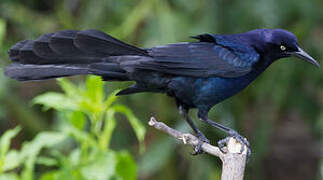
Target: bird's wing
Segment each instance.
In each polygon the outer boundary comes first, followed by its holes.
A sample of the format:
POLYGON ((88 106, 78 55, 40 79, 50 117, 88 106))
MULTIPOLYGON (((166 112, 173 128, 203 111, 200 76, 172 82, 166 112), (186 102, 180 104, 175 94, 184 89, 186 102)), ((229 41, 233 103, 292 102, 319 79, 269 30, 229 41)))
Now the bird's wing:
MULTIPOLYGON (((232 42, 229 44, 222 45, 214 42, 200 39, 201 42, 171 44, 163 46, 154 47, 148 50, 149 54, 152 57, 135 64, 136 68, 156 71, 175 75, 179 75, 197 77, 210 77, 215 76, 232 78, 242 76, 251 71, 252 67, 259 59, 259 55, 252 47, 245 47, 236 43, 232 42)), ((225 44, 225 41, 220 42, 225 44)))

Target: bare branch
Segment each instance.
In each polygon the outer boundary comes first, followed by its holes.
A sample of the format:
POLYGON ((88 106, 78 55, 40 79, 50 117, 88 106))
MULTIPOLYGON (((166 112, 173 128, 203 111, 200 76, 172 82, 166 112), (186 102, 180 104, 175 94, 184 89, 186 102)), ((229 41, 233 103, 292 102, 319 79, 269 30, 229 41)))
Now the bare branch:
MULTIPOLYGON (((246 162, 246 158, 247 154, 246 147, 244 149, 246 150, 242 153, 239 153, 242 145, 233 138, 231 138, 228 143, 226 148, 225 153, 222 153, 220 149, 217 147, 207 143, 202 143, 202 150, 208 154, 216 156, 220 158, 223 164, 221 180, 243 180, 244 173, 246 162)), ((152 116, 149 122, 149 125, 159 130, 164 132, 169 135, 172 136, 186 144, 192 145, 193 147, 198 145, 199 139, 195 136, 189 133, 183 133, 167 126, 164 122, 159 122, 152 116)))

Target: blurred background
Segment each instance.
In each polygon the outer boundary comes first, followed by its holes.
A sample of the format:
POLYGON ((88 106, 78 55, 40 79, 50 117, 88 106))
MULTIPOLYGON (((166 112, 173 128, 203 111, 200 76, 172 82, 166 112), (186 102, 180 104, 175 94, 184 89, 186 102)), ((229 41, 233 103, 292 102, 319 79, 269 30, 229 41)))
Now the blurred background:
MULTIPOLYGON (((204 33, 237 33, 259 28, 283 28, 295 33, 304 49, 320 62, 323 57, 323 0, 243 0, 202 0, 196 1, 176 0, 56 0, 0 0, 0 133, 21 124, 23 129, 19 136, 12 141, 12 146, 19 149, 23 141, 32 139, 38 132, 53 129, 59 118, 54 111, 41 112, 41 106, 31 106, 30 102, 32 98, 47 91, 61 91, 55 80, 37 82, 19 83, 3 76, 3 68, 9 63, 7 51, 13 44, 22 39, 36 39, 40 34, 66 29, 98 29, 128 43, 141 47, 145 47, 182 41, 193 41, 189 36, 204 33)), ((246 170, 246 179, 257 180, 305 180, 314 180, 323 179, 323 160, 322 155, 323 131, 323 71, 294 58, 288 58, 275 63, 259 78, 242 92, 213 108, 209 117, 223 124, 236 129, 251 142, 253 154, 246 170)), ((117 101, 128 106, 147 128, 147 134, 145 139, 146 149, 145 153, 138 153, 138 145, 130 126, 123 121, 118 122, 117 128, 113 135, 112 149, 127 149, 135 158, 138 170, 138 179, 186 179, 190 180, 201 179, 220 179, 221 163, 217 158, 207 155, 191 156, 192 148, 181 145, 172 138, 146 125, 151 115, 171 126, 184 131, 191 131, 179 115, 174 101, 165 95, 146 93, 121 97, 117 101)), ((192 111, 191 115, 202 130, 214 143, 225 135, 199 122, 196 116, 196 111, 192 111)), ((108 82, 105 87, 108 93, 117 88, 126 87, 129 83, 108 82)), ((74 77, 72 81, 84 81, 84 77, 74 77)))

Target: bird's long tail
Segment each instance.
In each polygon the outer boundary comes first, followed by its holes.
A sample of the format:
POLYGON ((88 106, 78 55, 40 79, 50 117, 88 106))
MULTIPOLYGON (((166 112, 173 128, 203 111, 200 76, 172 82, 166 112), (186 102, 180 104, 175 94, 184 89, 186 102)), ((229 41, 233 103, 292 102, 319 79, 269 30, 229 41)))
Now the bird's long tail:
POLYGON ((13 63, 6 67, 5 74, 10 77, 21 81, 40 80, 59 77, 86 74, 93 74, 102 76, 106 80, 129 80, 125 71, 119 67, 119 62, 123 58, 112 58, 110 57, 135 56, 146 56, 147 52, 144 50, 124 43, 102 32, 94 30, 77 31, 70 30, 69 30, 46 34, 41 36, 36 40, 26 40, 16 43, 9 51, 9 56, 13 63))

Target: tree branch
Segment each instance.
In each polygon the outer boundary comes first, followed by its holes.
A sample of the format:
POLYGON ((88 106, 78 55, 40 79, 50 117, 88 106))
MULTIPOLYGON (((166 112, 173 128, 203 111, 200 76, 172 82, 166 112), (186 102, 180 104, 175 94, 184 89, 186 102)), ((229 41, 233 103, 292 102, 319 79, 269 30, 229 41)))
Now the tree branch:
MULTIPOLYGON (((217 147, 207 143, 203 143, 201 148, 205 152, 211 155, 216 156, 220 158, 223 164, 221 180, 243 180, 245 167, 246 163, 247 147, 245 147, 243 152, 239 154, 242 145, 233 138, 230 138, 226 148, 224 149, 224 153, 217 147)), ((197 146, 199 139, 195 136, 189 133, 183 133, 172 128, 171 128, 162 122, 159 122, 152 116, 149 122, 149 125, 159 130, 164 132, 169 135, 174 137, 179 140, 181 140, 184 144, 188 144, 193 146, 197 146)))

